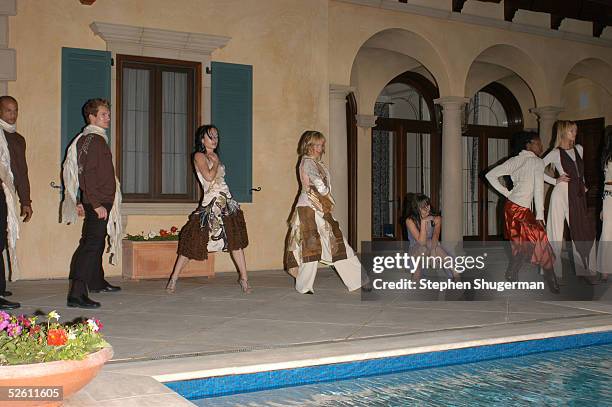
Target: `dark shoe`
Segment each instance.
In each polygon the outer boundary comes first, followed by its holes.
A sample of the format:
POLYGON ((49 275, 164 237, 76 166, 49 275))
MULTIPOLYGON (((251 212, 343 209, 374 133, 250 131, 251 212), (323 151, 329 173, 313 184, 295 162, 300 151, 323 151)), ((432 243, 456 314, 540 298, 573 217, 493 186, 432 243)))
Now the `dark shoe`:
POLYGON ((579 275, 578 280, 583 282, 587 284, 588 285, 597 285, 599 282, 597 277, 595 276, 580 276, 579 275))
POLYGON ((314 292, 309 290, 310 291, 308 291, 304 294, 313 295, 314 295, 314 292))
POLYGON ((0 296, 5 297, 12 296, 12 292, 10 291, 5 290, 4 292, 0 293, 0 296))
POLYGON ((373 285, 371 280, 368 280, 361 288, 362 291, 365 292, 371 292, 373 289, 373 285))
POLYGON ((68 297, 67 302, 67 307, 89 308, 89 309, 94 308, 98 308, 102 305, 100 303, 92 300, 86 295, 82 295, 81 297, 68 297))
POLYGON ((555 273, 551 270, 544 270, 544 276, 545 280, 550 292, 555 294, 559 294, 560 293, 560 289, 555 273))
POLYGON ((0 309, 5 310, 16 309, 20 307, 20 303, 14 302, 9 301, 3 298, 0 298, 0 309))
POLYGON ((110 284, 107 284, 106 286, 100 289, 89 289, 89 291, 94 293, 107 292, 116 292, 121 290, 121 287, 117 286, 114 286, 110 284))

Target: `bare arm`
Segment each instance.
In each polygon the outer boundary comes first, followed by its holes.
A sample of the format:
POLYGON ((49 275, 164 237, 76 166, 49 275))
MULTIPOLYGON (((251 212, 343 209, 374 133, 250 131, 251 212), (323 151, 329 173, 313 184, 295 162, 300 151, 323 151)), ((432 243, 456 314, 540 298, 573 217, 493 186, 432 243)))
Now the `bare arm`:
POLYGON ((411 219, 406 219, 406 225, 410 234, 421 244, 426 244, 427 240, 427 223, 430 220, 426 218, 421 221, 420 229, 417 229, 415 222, 411 219))
POLYGON ((196 167, 202 175, 206 181, 211 182, 215 179, 218 171, 219 165, 219 160, 216 154, 213 152, 205 154, 200 152, 196 153, 194 158, 196 167), (209 167, 209 162, 212 162, 212 167, 209 167))

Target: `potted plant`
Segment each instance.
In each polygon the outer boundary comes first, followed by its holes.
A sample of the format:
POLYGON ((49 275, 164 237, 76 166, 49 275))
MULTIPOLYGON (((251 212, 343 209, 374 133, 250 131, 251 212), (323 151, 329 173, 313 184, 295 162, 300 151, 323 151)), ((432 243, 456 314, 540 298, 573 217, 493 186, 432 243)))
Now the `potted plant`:
MULTIPOLYGON (((162 229, 157 232, 152 230, 147 233, 143 231, 138 234, 127 234, 122 245, 122 274, 125 279, 138 279, 168 278, 172 271, 177 254, 177 249, 180 231, 175 225, 168 230, 162 229)), ((181 276, 187 277, 202 276, 214 277, 214 254, 210 253, 207 261, 190 261, 181 276)))
POLYGON ((93 318, 73 323, 59 323, 60 315, 55 311, 50 312, 44 321, 39 321, 39 317, 15 316, 0 310, 0 387, 6 389, 8 393, 3 395, 4 401, 8 400, 19 406, 47 406, 62 405, 62 400, 71 396, 93 379, 105 362, 113 356, 112 348, 103 338, 100 333, 103 325, 99 320, 93 318))

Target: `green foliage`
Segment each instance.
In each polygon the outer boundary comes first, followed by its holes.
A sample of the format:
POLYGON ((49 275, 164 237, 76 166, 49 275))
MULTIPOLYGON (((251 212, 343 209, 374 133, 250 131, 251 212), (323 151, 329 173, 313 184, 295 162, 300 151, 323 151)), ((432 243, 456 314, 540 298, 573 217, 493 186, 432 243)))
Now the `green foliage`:
POLYGON ((87 355, 110 345, 105 341, 100 333, 103 324, 94 318, 81 322, 60 324, 58 314, 54 311, 47 316, 46 321, 41 323, 37 322, 37 317, 12 316, 4 311, 0 311, 0 365, 13 365, 28 364, 64 360, 83 360, 87 355))

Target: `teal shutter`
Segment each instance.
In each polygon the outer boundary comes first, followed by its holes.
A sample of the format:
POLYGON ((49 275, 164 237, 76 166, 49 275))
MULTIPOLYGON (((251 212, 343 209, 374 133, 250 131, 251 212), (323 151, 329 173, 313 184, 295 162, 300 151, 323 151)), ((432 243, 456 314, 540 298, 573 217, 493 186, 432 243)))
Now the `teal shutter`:
POLYGON ((103 98, 110 101, 111 95, 111 53, 107 51, 90 50, 64 47, 62 51, 62 82, 61 105, 61 149, 60 156, 63 163, 67 147, 73 138, 77 135, 86 124, 82 114, 82 108, 87 100, 93 98, 103 98))
POLYGON ((219 152, 220 158, 226 167, 226 180, 234 199, 240 202, 252 202, 252 66, 216 62, 212 62, 211 104, 212 123, 218 127, 220 135, 219 152))

